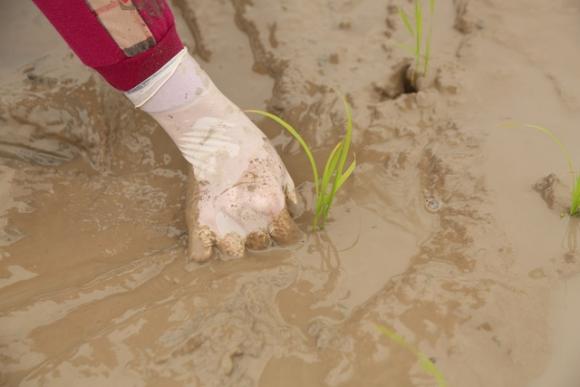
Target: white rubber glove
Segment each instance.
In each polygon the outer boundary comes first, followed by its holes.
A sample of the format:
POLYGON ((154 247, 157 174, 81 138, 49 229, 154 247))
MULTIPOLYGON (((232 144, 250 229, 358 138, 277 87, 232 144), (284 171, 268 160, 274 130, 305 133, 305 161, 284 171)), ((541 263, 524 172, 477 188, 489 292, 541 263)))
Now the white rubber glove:
POLYGON ((287 243, 296 238, 298 230, 286 208, 286 198, 295 204, 297 200, 293 181, 275 150, 264 135, 243 112, 222 94, 185 49, 163 68, 136 88, 126 94, 135 104, 150 114, 167 132, 192 166, 193 175, 189 183, 187 206, 187 219, 189 230, 189 253, 192 260, 203 261, 211 258, 214 245, 224 254, 234 257, 243 257, 246 247, 253 249, 265 249, 270 245, 272 237, 277 243, 287 243))

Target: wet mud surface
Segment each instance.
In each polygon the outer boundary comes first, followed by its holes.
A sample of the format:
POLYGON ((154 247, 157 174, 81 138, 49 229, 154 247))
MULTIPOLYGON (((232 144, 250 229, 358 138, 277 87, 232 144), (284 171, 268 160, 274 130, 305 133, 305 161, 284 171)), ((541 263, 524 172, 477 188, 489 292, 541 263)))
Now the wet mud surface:
MULTIPOLYGON (((407 38, 395 10, 407 1, 342 0, 338 1, 176 0, 174 7, 182 37, 219 87, 241 107, 268 109, 299 127, 322 161, 343 132, 341 106, 334 89, 346 94, 354 109, 353 145, 359 166, 338 197, 325 233, 307 233, 294 245, 253 254, 242 260, 186 263, 187 235, 184 207, 187 181, 186 163, 161 129, 77 61, 29 2, 2 4, 2 29, 29 27, 30 34, 15 38, 0 37, 1 51, 13 53, 0 64, 0 386, 441 386, 420 364, 414 354, 380 332, 379 326, 388 327, 435 364, 449 386, 579 387, 580 337, 576 329, 580 313, 578 220, 561 215, 560 187, 569 183, 566 166, 556 147, 539 133, 519 128, 505 129, 501 124, 509 119, 551 127, 574 152, 580 142, 580 80, 577 76, 580 6, 572 1, 439 1, 434 28, 434 62, 431 80, 417 93, 406 93, 402 77, 407 61, 398 44, 407 38)), ((276 146, 308 203, 312 188, 307 160, 289 136, 267 121, 257 121, 276 146)), ((308 232, 309 212, 298 218, 301 228, 308 232)))

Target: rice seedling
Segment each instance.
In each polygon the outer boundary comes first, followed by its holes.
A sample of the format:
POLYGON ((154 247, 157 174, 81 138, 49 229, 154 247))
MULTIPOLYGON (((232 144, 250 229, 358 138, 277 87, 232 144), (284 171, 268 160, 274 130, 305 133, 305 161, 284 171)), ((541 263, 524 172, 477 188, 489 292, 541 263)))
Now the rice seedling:
POLYGON ((261 115, 270 119, 277 123, 290 133, 298 142, 302 148, 308 159, 312 170, 316 198, 315 211, 312 225, 314 230, 318 230, 323 229, 337 192, 344 184, 352 174, 356 166, 356 159, 353 160, 348 167, 346 166, 351 144, 353 123, 352 120, 352 114, 350 106, 345 98, 343 98, 346 120, 345 134, 343 138, 334 148, 331 152, 326 162, 321 176, 319 173, 319 169, 310 147, 296 129, 284 120, 274 114, 258 110, 248 110, 249 113, 253 113, 261 115))
POLYGON ((414 65, 411 82, 416 85, 418 75, 426 78, 431 60, 431 51, 433 28, 433 20, 436 4, 436 0, 429 0, 429 19, 428 28, 425 28, 426 24, 423 0, 414 0, 414 23, 411 22, 411 18, 403 8, 398 8, 400 18, 413 40, 413 44, 404 44, 400 46, 408 51, 414 58, 414 65))
POLYGON ((572 197, 570 210, 570 214, 571 216, 580 215, 580 176, 576 176, 575 184, 574 184, 572 192, 572 197))
POLYGON ((580 176, 575 168, 571 154, 568 149, 560 139, 549 129, 541 126, 530 124, 524 124, 525 127, 537 130, 546 135, 558 146, 567 163, 572 178, 571 193, 571 199, 569 211, 569 215, 572 216, 580 215, 580 176))
POLYGON ((447 383, 443 374, 436 366, 430 358, 406 342, 405 339, 394 331, 382 325, 378 325, 377 328, 381 334, 411 353, 416 357, 423 371, 434 377, 438 387, 447 387, 447 383))
POLYGON ((524 124, 525 127, 537 130, 547 135, 559 148, 567 163, 572 178, 571 191, 571 199, 569 213, 570 216, 580 215, 580 176, 574 166, 571 154, 568 149, 560 139, 549 129, 541 126, 530 124, 524 124))

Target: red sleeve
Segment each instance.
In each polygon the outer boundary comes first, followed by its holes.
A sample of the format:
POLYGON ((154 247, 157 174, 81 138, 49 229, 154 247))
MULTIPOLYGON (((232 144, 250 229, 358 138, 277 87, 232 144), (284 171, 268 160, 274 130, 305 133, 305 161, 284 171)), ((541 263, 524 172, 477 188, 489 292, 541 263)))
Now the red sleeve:
POLYGON ((183 45, 176 31, 172 11, 165 0, 33 0, 36 4, 83 62, 97 71, 115 88, 125 91, 132 89, 157 71, 182 49, 183 45))

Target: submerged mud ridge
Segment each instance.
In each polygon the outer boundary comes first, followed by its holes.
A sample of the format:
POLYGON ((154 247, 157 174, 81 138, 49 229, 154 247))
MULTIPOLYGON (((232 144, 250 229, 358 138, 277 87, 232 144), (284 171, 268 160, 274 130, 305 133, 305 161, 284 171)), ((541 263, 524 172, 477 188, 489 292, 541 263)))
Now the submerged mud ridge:
MULTIPOLYGON (((233 1, 182 0, 174 7, 182 36, 218 85, 243 108, 267 108, 298 127, 322 161, 343 132, 340 102, 334 89, 346 94, 353 107, 357 170, 338 198, 326 231, 306 234, 297 244, 251 255, 243 260, 217 261, 201 265, 186 262, 186 226, 184 208, 188 169, 168 137, 151 121, 79 64, 64 48, 56 51, 17 68, 1 69, 0 108, 0 386, 144 385, 151 386, 438 386, 436 379, 421 368, 415 356, 379 332, 378 325, 395 331, 437 366, 449 386, 577 386, 580 343, 571 322, 579 318, 577 220, 560 217, 550 191, 558 178, 567 176, 556 150, 535 133, 497 128, 508 118, 547 124, 573 145, 580 142, 578 105, 580 82, 570 75, 580 60, 569 31, 576 30, 580 8, 566 1, 438 2, 431 82, 415 94, 403 92, 400 74, 408 59, 398 45, 406 36, 395 12, 408 1, 233 1), (570 54, 565 59, 558 56, 558 48, 570 54)), ((260 120, 308 202, 311 191, 308 163, 288 134, 260 120)), ((36 15, 27 3, 18 8, 21 15, 36 15)), ((309 214, 298 219, 303 231, 308 231, 309 214)))

